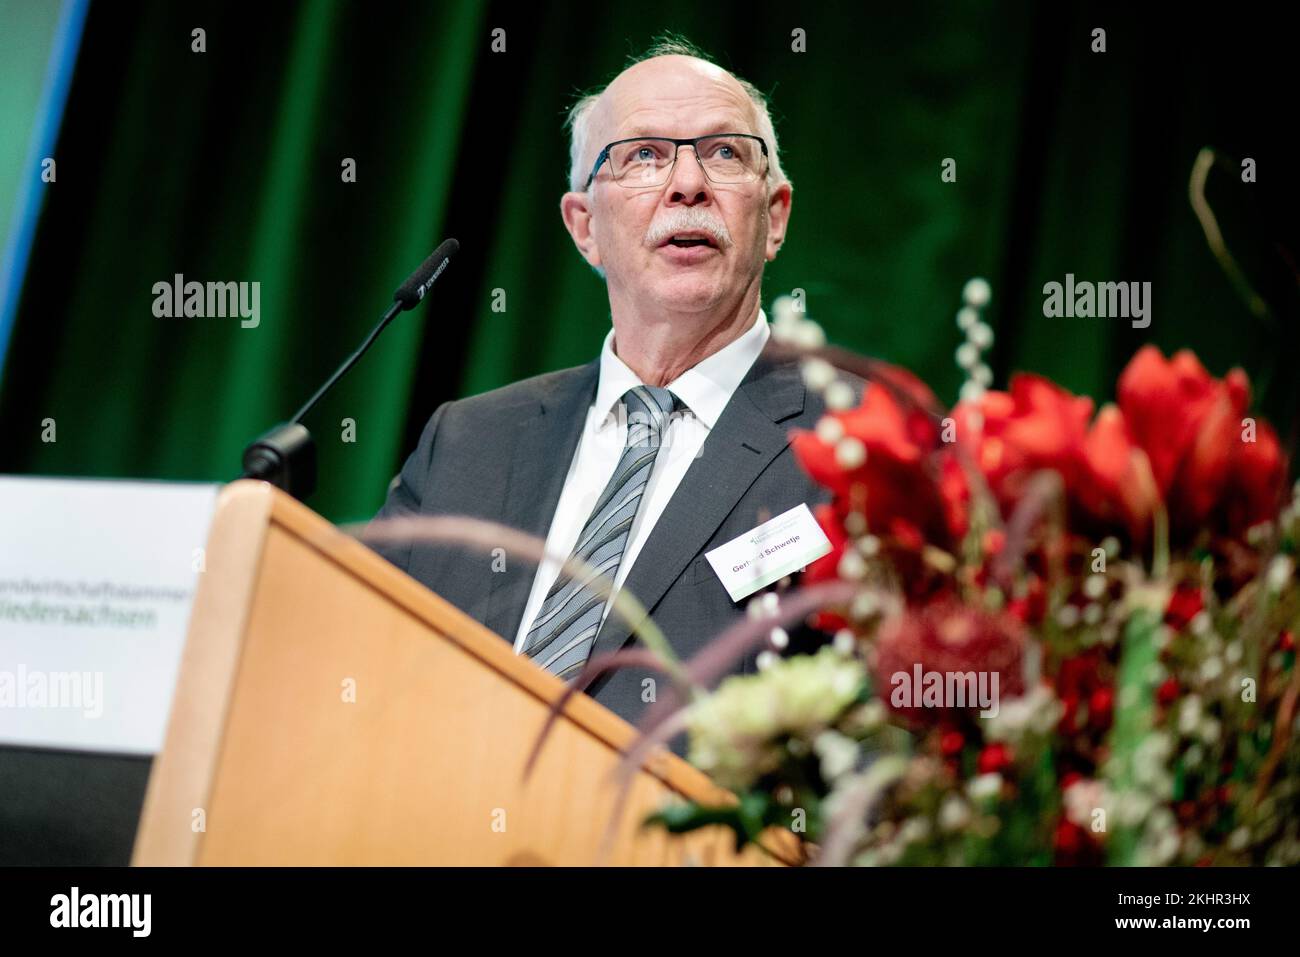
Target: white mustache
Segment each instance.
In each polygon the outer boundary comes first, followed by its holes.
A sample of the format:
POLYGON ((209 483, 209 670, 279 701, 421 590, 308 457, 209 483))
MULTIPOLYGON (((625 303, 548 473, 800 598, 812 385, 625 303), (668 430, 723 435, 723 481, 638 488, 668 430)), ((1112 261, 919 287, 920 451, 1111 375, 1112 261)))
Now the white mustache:
POLYGON ((706 233, 712 238, 719 248, 726 248, 734 243, 725 224, 716 214, 697 207, 675 207, 652 224, 645 237, 645 241, 648 246, 657 247, 675 235, 686 232, 698 231, 706 233))

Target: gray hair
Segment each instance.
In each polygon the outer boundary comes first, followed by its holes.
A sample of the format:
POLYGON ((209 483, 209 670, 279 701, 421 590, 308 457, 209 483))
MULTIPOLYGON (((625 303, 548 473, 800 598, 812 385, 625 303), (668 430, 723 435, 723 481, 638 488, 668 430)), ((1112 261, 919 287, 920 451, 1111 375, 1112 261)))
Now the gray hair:
MULTIPOLYGON (((589 144, 591 114, 598 100, 608 86, 600 89, 582 96, 570 110, 565 124, 570 133, 570 190, 577 192, 583 191, 589 171, 583 160, 589 144)), ((769 190, 790 182, 781 167, 776 133, 764 94, 750 82, 730 74, 736 79, 751 101, 756 115, 757 133, 769 146, 769 162, 768 180, 769 190)), ((651 45, 646 51, 629 59, 624 69, 653 58, 671 55, 687 56, 718 66, 705 52, 681 36, 666 34, 651 45)))

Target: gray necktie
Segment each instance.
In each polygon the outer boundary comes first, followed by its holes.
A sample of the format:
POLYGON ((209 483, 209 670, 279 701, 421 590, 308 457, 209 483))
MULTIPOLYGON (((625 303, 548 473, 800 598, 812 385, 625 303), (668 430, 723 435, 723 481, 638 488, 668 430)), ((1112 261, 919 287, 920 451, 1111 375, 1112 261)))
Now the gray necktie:
POLYGON ((626 445, 616 468, 584 526, 571 555, 593 567, 596 575, 583 571, 574 576, 562 569, 547 595, 525 639, 522 651, 545 669, 567 681, 575 677, 586 663, 602 621, 607 597, 591 585, 597 575, 614 582, 666 428, 672 413, 683 406, 667 388, 641 385, 628 390, 623 397, 628 423, 626 445))

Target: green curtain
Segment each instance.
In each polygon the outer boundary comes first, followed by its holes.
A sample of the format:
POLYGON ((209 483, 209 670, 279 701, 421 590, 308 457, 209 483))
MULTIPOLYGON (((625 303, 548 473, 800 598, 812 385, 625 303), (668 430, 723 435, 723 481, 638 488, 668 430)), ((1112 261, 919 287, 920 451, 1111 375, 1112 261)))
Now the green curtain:
MULTIPOLYGON (((521 12, 505 4, 348 4, 320 1, 251 7, 93 4, 59 148, 60 176, 40 229, 0 393, 0 469, 30 473, 222 480, 234 477, 243 444, 292 412, 364 334, 396 284, 446 235, 460 236, 464 249, 426 307, 400 318, 311 423, 321 447, 321 490, 309 503, 336 522, 366 517, 377 507, 401 459, 438 402, 592 358, 609 323, 603 286, 572 249, 557 212, 568 174, 563 112, 577 91, 605 80, 662 29, 681 31, 770 94, 795 198, 789 242, 765 278, 765 301, 798 287, 835 342, 912 367, 950 401, 957 388, 955 313, 964 281, 979 274, 994 284, 995 372, 1032 368, 1105 400, 1122 361, 1142 342, 1195 347, 1215 373, 1237 363, 1266 378, 1279 356, 1277 330, 1253 324, 1209 254, 1187 200, 1187 178, 1198 148, 1211 143, 1234 155, 1276 156, 1262 131, 1286 113, 1267 99, 1280 59, 1263 47, 1267 24, 1245 36, 1228 19, 1179 33, 1155 12, 1117 8, 1098 15, 1023 2, 906 5, 866 10, 792 8, 784 3, 553 4, 521 12), (1154 322, 1144 331, 1110 320, 1044 319, 1041 286, 1070 272, 1082 279, 1153 282, 1154 322), (153 318, 151 285, 181 272, 191 279, 261 281, 261 326, 242 330, 237 320, 153 318), (1224 70, 1256 92, 1246 103, 1221 81, 1224 70), (1107 53, 1090 51, 1092 28, 1107 28, 1107 53), (357 183, 341 182, 342 158, 357 159, 357 183), (207 53, 191 52, 193 28, 206 28, 207 53), (57 442, 41 442, 41 421, 56 419, 57 442), (956 182, 940 178, 944 159, 956 160, 956 182), (792 50, 793 30, 805 31, 806 53, 792 50), (493 29, 504 30, 505 51, 493 52, 493 29), (343 441, 343 420, 355 422, 355 442, 343 441)), ((1215 199, 1244 238, 1259 224, 1231 212, 1255 201, 1242 184, 1216 182, 1215 199)), ((1286 395, 1271 410, 1287 415, 1286 395)))

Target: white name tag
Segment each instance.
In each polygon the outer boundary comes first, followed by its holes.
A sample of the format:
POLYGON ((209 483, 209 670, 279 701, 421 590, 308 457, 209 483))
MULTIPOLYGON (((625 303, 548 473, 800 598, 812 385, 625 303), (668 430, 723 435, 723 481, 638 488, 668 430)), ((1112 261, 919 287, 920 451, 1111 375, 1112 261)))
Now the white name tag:
POLYGON ((706 557, 734 602, 801 569, 831 551, 832 546, 806 504, 801 504, 707 553, 706 557))

